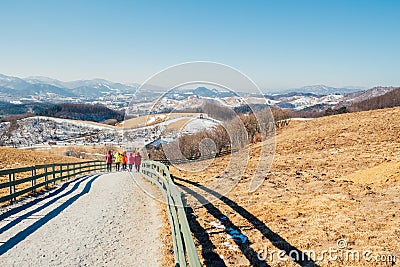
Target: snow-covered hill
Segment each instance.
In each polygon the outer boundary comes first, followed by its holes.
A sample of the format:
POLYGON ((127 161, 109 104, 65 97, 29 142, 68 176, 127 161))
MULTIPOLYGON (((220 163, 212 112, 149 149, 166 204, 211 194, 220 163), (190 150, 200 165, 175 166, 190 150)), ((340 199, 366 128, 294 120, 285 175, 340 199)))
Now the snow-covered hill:
POLYGON ((202 119, 190 117, 186 118, 185 117, 168 120, 155 124, 139 128, 127 129, 104 125, 88 122, 48 117, 36 116, 19 120, 12 124, 8 122, 0 123, 0 143, 7 146, 26 147, 38 145, 46 145, 50 142, 59 145, 109 145, 142 146, 148 142, 162 135, 164 139, 171 141, 177 138, 180 134, 187 133, 194 133, 208 128, 218 124, 218 121, 206 118, 202 119), (185 119, 189 121, 180 129, 176 129, 165 134, 164 133, 168 125, 180 119, 185 119))
POLYGON ((309 86, 305 86, 297 88, 292 88, 281 90, 264 90, 268 93, 281 94, 291 93, 293 92, 302 93, 310 93, 318 95, 342 94, 346 94, 365 90, 367 88, 354 86, 340 87, 334 87, 323 85, 307 85, 309 86))

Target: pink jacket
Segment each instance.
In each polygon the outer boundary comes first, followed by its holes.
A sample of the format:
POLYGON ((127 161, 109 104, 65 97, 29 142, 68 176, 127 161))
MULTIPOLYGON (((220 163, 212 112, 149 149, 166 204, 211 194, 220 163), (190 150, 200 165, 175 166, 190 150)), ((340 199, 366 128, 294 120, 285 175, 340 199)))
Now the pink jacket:
POLYGON ((130 152, 127 158, 127 164, 134 164, 134 159, 135 159, 132 152, 130 152))
POLYGON ((107 154, 106 157, 106 163, 112 163, 112 155, 111 154, 107 154))

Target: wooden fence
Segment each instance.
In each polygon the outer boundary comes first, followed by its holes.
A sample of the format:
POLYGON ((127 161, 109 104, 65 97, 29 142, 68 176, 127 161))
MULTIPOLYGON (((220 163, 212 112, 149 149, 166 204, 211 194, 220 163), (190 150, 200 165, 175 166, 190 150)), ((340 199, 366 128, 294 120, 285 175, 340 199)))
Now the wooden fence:
POLYGON ((184 164, 189 163, 192 161, 199 161, 216 158, 217 157, 222 157, 222 156, 231 154, 235 153, 239 151, 239 149, 235 148, 236 149, 232 149, 224 150, 216 154, 202 155, 204 156, 187 158, 171 159, 159 159, 161 160, 156 159, 156 161, 160 162, 166 165, 177 164, 184 164))
POLYGON ((50 184, 54 184, 58 181, 61 181, 81 174, 94 172, 98 171, 102 171, 106 169, 106 164, 102 161, 84 161, 86 162, 68 163, 61 163, 41 165, 37 165, 28 167, 0 170, 0 177, 3 178, 0 182, 0 203, 7 201, 13 202, 17 200, 18 197, 31 193, 35 193, 40 188, 48 187, 50 184), (1 182, 2 180, 6 180, 6 182, 1 182), (9 189, 7 193, 7 188, 9 189))
POLYGON ((178 189, 172 180, 167 166, 159 162, 153 161, 143 161, 141 171, 144 177, 154 184, 159 187, 167 204, 167 211, 172 233, 173 245, 175 264, 176 267, 181 266, 200 267, 201 265, 191 233, 188 221, 186 217, 185 208, 183 205, 182 196, 178 189))
MULTIPOLYGON (((167 211, 172 233, 175 264, 176 267, 186 266, 197 267, 201 266, 194 242, 186 216, 181 194, 176 186, 173 182, 167 166, 159 162, 151 161, 143 161, 141 171, 144 177, 154 184, 159 187, 167 203, 167 211)), ((65 180, 85 173, 89 173, 106 170, 106 164, 102 161, 88 161, 84 162, 38 165, 28 167, 0 170, 0 178, 6 182, 0 180, 0 203, 7 201, 14 202, 17 198, 27 194, 34 193, 40 188, 44 188, 59 181, 65 180)))

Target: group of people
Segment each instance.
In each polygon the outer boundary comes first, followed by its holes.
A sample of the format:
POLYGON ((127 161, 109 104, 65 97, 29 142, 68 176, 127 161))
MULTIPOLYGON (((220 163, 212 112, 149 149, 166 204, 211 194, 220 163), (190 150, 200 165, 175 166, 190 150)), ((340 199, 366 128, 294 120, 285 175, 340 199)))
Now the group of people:
POLYGON ((117 152, 113 155, 111 151, 108 151, 106 157, 107 171, 110 172, 112 171, 112 164, 114 161, 115 165, 115 170, 118 171, 125 171, 127 170, 132 171, 134 165, 136 170, 138 173, 140 170, 141 161, 142 157, 140 153, 138 151, 134 153, 130 151, 128 155, 125 151, 123 153, 117 152))

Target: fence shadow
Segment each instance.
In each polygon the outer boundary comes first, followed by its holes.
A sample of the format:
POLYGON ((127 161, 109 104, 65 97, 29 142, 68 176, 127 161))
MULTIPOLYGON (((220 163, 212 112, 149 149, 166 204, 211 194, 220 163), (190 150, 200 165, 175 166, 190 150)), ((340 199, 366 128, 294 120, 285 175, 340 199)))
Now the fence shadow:
MULTIPOLYGON (((204 204, 204 206, 211 215, 220 221, 225 227, 225 231, 232 236, 241 236, 245 237, 242 233, 240 229, 225 215, 217 208, 211 203, 204 204)), ((258 259, 258 255, 256 251, 250 247, 250 241, 246 238, 244 240, 240 238, 233 238, 233 240, 246 258, 247 258, 252 266, 269 267, 269 265, 264 261, 258 259)), ((207 202, 206 198, 182 184, 176 182, 176 176, 175 179, 175 184, 177 185, 187 193, 191 195, 195 198, 202 203, 206 203, 207 202)), ((211 266, 217 266, 215 265, 208 265, 211 266)))
MULTIPOLYGON (((91 188, 92 184, 101 174, 93 176, 86 184, 83 190, 79 194, 75 195, 67 200, 57 207, 48 213, 43 217, 34 223, 23 230, 19 232, 2 244, 0 246, 0 256, 2 255, 33 233, 48 222, 55 217, 81 197, 89 192, 91 188)), ((74 188, 62 195, 64 196, 70 194, 75 190, 74 188)), ((41 210, 40 206, 37 210, 41 210)), ((79 182, 80 184, 83 180, 79 182)))
POLYGON ((64 183, 58 188, 54 190, 51 189, 47 190, 43 190, 43 191, 36 194, 34 198, 29 197, 23 198, 29 200, 28 202, 16 207, 9 210, 0 215, 0 221, 4 220, 11 216, 36 204, 40 202, 56 195, 60 193, 67 188, 70 184, 78 181, 85 178, 89 176, 85 175, 76 179, 68 181, 64 183), (50 193, 46 195, 43 196, 39 196, 44 194, 49 191, 50 190, 50 193))
MULTIPOLYGON (((33 215, 38 212, 44 209, 54 203, 58 200, 76 191, 81 183, 88 179, 88 177, 80 179, 74 181, 75 183, 73 187, 64 193, 60 195, 59 195, 42 205, 33 210, 26 213, 14 219, 4 226, 0 228, 0 234, 1 234, 6 231, 15 226, 19 223, 33 215)), ((15 209, 19 212, 25 209, 17 208, 15 209)), ((48 195, 47 198, 51 197, 55 196, 54 193, 52 196, 48 195)), ((42 200, 47 199, 45 198, 40 199, 42 200)), ((28 206, 32 206, 34 204, 32 204, 28 206)))
MULTIPOLYGON (((229 198, 224 196, 217 192, 195 182, 194 182, 174 176, 174 181, 181 181, 194 186, 202 190, 206 193, 210 194, 218 198, 227 205, 247 220, 265 237, 277 248, 286 252, 287 256, 290 252, 295 255, 299 255, 301 256, 292 260, 301 266, 308 267, 314 266, 315 267, 320 267, 314 261, 306 256, 302 258, 302 255, 307 255, 300 250, 292 245, 282 237, 278 234, 274 232, 265 224, 259 219, 244 208, 229 198)), ((197 193, 189 189, 180 183, 176 182, 183 190, 192 195, 196 198, 202 203, 206 203, 206 199, 203 197, 199 198, 197 193)), ((264 265, 260 265, 261 261, 256 258, 258 262, 253 266, 266 266, 264 265)), ((210 209, 205 206, 210 205, 216 209, 211 203, 204 205, 208 211, 210 209)))
POLYGON ((196 219, 195 215, 193 213, 193 209, 189 207, 186 208, 186 213, 190 228, 191 231, 195 237, 202 246, 202 251, 201 251, 204 261, 204 265, 208 267, 226 267, 225 263, 215 251, 214 252, 215 247, 210 239, 209 235, 196 219))

